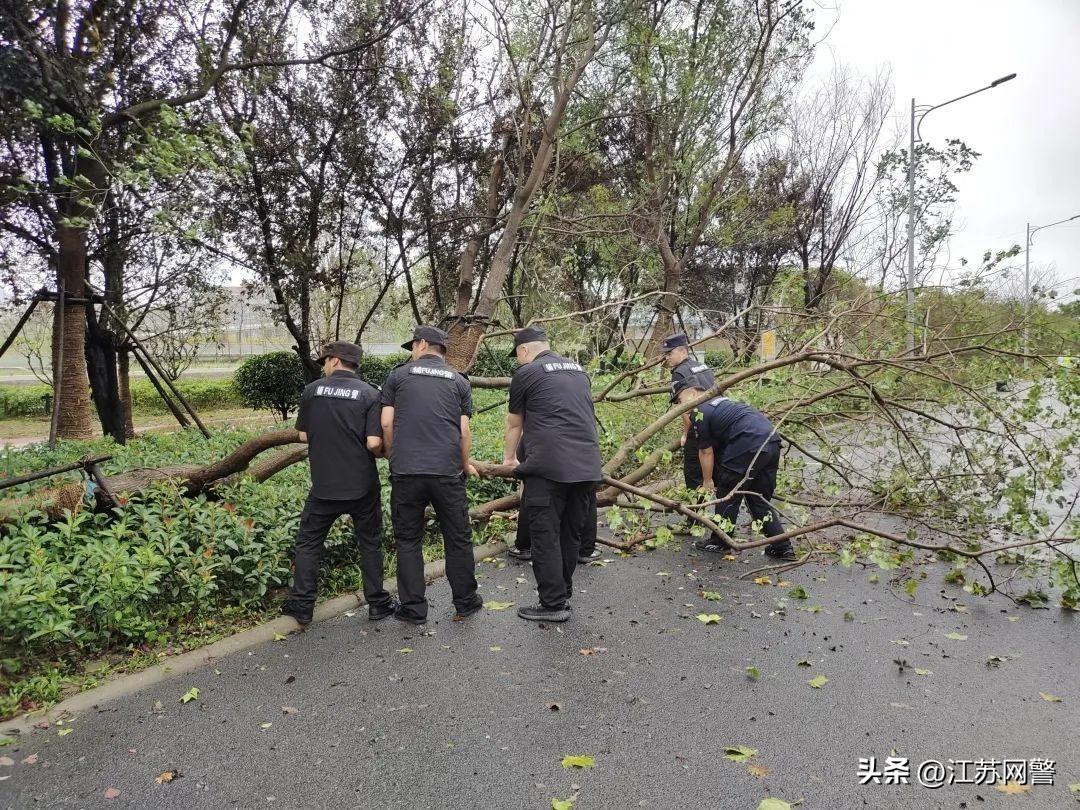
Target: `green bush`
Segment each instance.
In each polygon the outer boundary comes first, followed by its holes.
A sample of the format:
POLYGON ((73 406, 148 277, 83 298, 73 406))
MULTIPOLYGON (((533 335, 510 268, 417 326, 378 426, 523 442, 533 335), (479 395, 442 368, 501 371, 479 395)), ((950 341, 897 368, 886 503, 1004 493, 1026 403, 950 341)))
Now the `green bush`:
POLYGON ((279 351, 251 357, 236 370, 233 381, 243 404, 256 409, 268 409, 280 415, 282 420, 287 420, 290 411, 297 407, 305 384, 304 368, 299 356, 290 351, 279 351))
POLYGON ((382 386, 394 367, 410 359, 410 354, 402 352, 396 354, 381 356, 370 355, 365 353, 362 359, 359 374, 364 380, 373 385, 382 386))
POLYGON ((730 361, 730 354, 720 350, 709 349, 704 352, 704 360, 707 365, 714 370, 725 367, 730 361))
POLYGON ((44 408, 44 396, 51 396, 52 390, 51 386, 43 385, 0 387, 0 419, 30 418, 44 415, 48 412, 44 408))

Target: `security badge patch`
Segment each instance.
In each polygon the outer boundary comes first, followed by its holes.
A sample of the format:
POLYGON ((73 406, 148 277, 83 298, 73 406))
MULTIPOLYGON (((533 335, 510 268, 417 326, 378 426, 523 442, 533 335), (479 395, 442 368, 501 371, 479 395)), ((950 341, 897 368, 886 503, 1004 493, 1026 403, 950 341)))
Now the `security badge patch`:
POLYGON ((553 362, 549 363, 544 363, 543 366, 544 371, 548 373, 566 371, 584 372, 583 368, 578 363, 570 362, 553 362))
POLYGON ((454 372, 448 369, 417 365, 411 367, 409 373, 414 375, 434 377, 438 377, 450 380, 454 379, 454 372))
POLYGON ((708 366, 704 364, 700 365, 694 366, 690 369, 691 373, 699 373, 708 370, 708 366))
POLYGON ((357 389, 328 386, 316 386, 315 396, 354 400, 358 398, 361 392, 357 389))

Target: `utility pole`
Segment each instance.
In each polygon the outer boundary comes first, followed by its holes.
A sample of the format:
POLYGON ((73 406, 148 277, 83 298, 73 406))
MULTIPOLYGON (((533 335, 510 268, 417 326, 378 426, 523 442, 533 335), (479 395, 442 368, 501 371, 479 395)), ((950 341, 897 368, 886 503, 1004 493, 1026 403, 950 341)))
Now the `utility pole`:
POLYGON ((914 354, 916 322, 915 301, 915 169, 915 147, 917 142, 921 140, 918 129, 925 116, 934 110, 993 88, 1015 78, 1017 74, 1013 73, 995 80, 986 86, 936 105, 917 106, 914 97, 911 102, 909 138, 908 189, 908 225, 907 229, 908 247, 906 318, 907 322, 906 349, 908 354, 914 354))

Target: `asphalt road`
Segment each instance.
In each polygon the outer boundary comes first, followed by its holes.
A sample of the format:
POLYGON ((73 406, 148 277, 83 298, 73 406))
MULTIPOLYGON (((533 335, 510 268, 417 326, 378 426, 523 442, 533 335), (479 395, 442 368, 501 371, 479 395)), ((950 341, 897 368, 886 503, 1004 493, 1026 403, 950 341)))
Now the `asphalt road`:
MULTIPOLYGON (((0 751, 16 763, 0 769, 0 807, 254 807, 551 808, 551 799, 575 798, 574 808, 755 808, 764 796, 778 797, 807 808, 1076 807, 1067 785, 1080 782, 1080 654, 1073 615, 1017 608, 1003 599, 978 600, 930 575, 913 602, 868 579, 871 571, 812 564, 788 575, 791 586, 759 585, 730 578, 762 563, 757 556, 734 562, 694 556, 687 543, 579 572, 572 621, 561 627, 526 624, 508 607, 454 623, 445 580, 432 586, 433 618, 425 635, 391 621, 372 626, 362 610, 112 703, 63 726, 33 733, 0 751), (858 758, 876 756, 881 764, 892 749, 911 760, 1056 759, 1055 786, 1034 785, 1027 795, 1006 795, 987 785, 918 786, 858 784, 858 758), (787 599, 786 616, 775 615, 775 604, 796 584, 806 588, 807 600, 787 599), (562 758, 576 753, 595 757, 594 768, 565 770, 562 758), (728 746, 747 746, 759 752, 742 764, 724 757, 728 746), (696 614, 716 612, 722 620, 706 626, 696 614), (174 769, 183 775, 162 785, 154 779, 174 769), (200 696, 185 705, 179 698, 193 686, 200 696), (829 679, 820 689, 807 684, 818 674, 829 679), (721 593, 720 601, 704 601, 701 590, 721 593), (967 611, 949 609, 958 598, 967 611), (1039 692, 1064 699, 1049 703, 1039 692)), ((480 564, 482 590, 489 601, 524 603, 534 599, 528 568, 499 562, 480 564)))

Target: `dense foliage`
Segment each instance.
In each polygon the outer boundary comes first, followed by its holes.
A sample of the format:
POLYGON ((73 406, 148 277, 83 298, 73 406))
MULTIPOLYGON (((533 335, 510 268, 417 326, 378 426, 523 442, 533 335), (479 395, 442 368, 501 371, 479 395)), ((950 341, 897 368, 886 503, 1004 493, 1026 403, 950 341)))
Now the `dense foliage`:
POLYGON ((295 352, 279 351, 251 357, 244 361, 234 374, 234 383, 243 404, 255 409, 270 409, 285 420, 298 405, 305 383, 304 366, 295 352))

